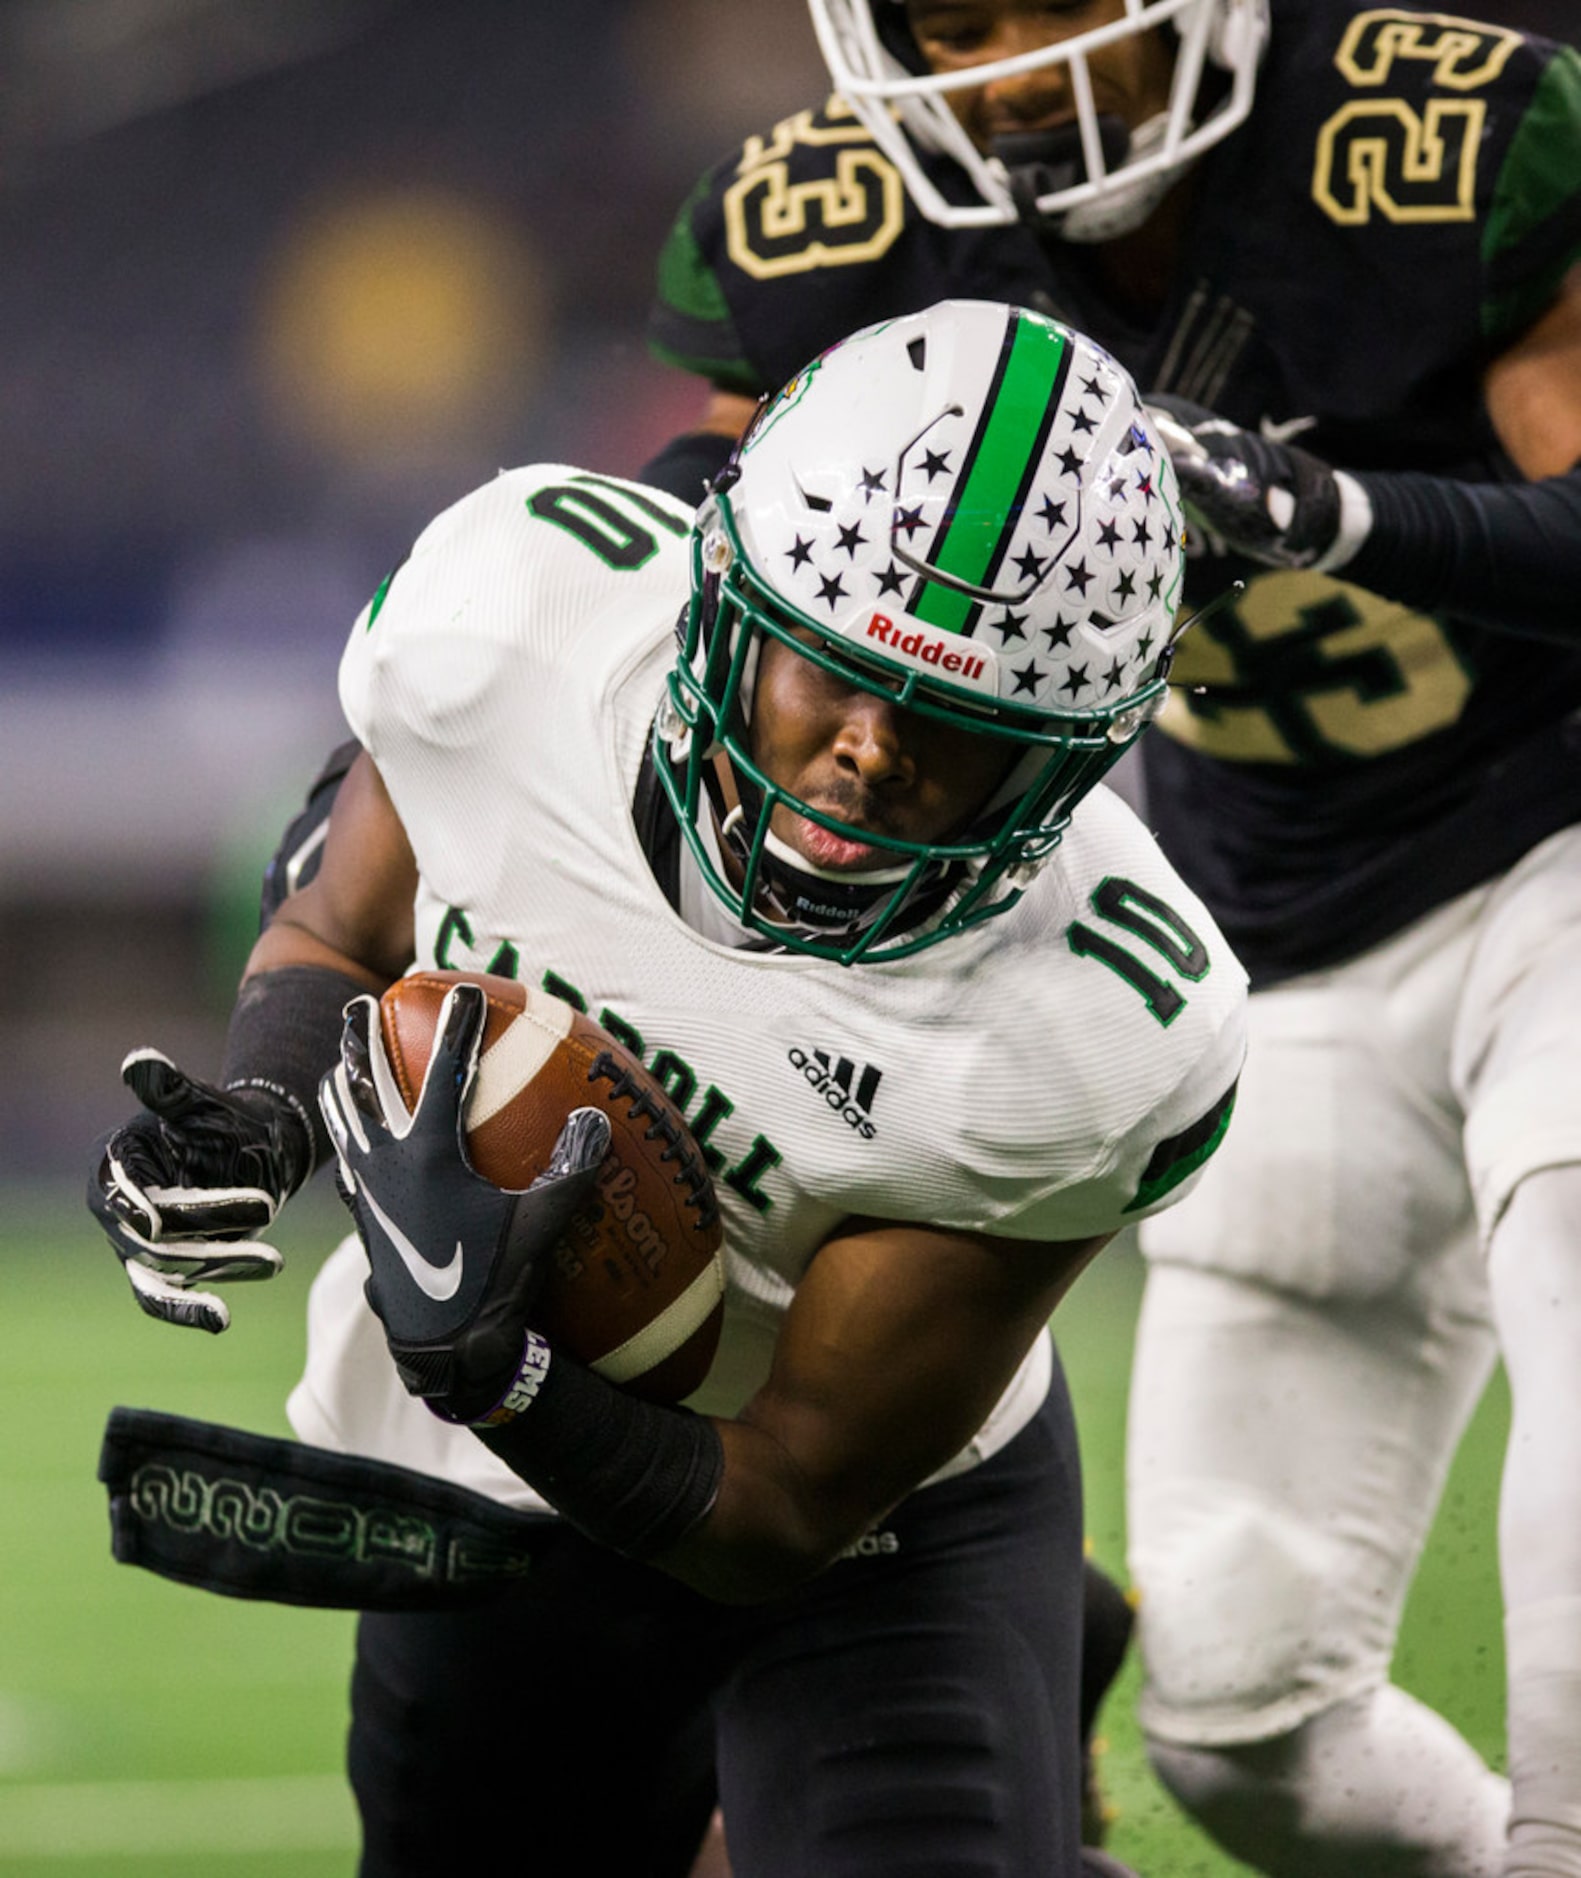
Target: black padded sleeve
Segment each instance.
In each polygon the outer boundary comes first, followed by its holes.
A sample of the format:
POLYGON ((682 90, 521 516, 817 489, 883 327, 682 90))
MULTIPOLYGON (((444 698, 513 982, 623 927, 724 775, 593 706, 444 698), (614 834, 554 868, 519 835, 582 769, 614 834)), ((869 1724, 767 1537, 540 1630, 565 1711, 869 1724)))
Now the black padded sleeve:
POLYGON ((686 1410, 649 1403, 617 1388, 531 1332, 523 1368, 528 1386, 512 1390, 523 1405, 498 1424, 474 1423, 474 1431, 497 1456, 588 1537, 634 1559, 645 1562, 668 1550, 706 1517, 717 1496, 725 1462, 719 1435, 711 1420, 686 1410))
POLYGON ((317 1098, 320 1079, 339 1059, 343 1009, 350 1000, 368 992, 365 983, 325 966, 301 965, 258 973, 242 982, 229 1024, 220 1081, 227 1090, 261 1089, 286 1104, 300 1123, 310 1143, 310 1172, 330 1157, 331 1144, 317 1098))
POLYGON ((1565 474, 1528 483, 1474 484, 1409 473, 1359 473, 1354 478, 1365 489, 1373 510, 1372 530, 1355 556, 1338 571, 1341 577, 1424 612, 1441 612, 1521 635, 1581 645, 1581 467, 1580 463, 1565 474))

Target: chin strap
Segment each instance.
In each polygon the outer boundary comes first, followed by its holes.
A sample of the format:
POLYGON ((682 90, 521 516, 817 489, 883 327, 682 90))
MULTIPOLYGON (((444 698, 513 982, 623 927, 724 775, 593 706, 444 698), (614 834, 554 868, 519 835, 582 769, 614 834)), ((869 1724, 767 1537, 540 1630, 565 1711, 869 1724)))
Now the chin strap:
MULTIPOLYGON (((1014 172, 1010 172, 1012 193, 1023 218, 1050 231, 1062 240, 1081 245, 1100 243, 1130 233, 1145 222, 1188 166, 1183 164, 1137 176, 1116 175, 1117 168, 1126 161, 1146 158, 1161 148, 1167 135, 1168 117, 1161 112, 1131 133, 1121 120, 1106 115, 1099 118, 1099 133, 1109 185, 1103 194, 1051 218, 1039 215, 1034 203, 1030 216, 1019 194, 1014 172)), ((1076 170, 1069 181, 1078 181, 1082 172, 1078 140, 1076 170)), ((1039 194, 1071 183, 1044 182, 1039 194)), ((1062 127, 1067 138, 1078 139, 1077 127, 1062 127)))
MULTIPOLYGON (((764 832, 757 873, 758 916, 771 924, 812 931, 821 937, 857 934, 910 872, 907 864, 860 874, 833 874, 812 867, 770 829, 764 832)), ((738 799, 717 817, 720 844, 743 870, 747 868, 764 808, 763 796, 750 779, 732 774, 738 799)), ((719 800, 722 804, 726 795, 721 787, 719 800)))
MULTIPOLYGON (((1073 120, 1049 129, 1009 133, 992 140, 991 154, 1005 169, 1013 198, 1023 220, 1039 225, 1045 222, 1036 205, 1039 197, 1076 187, 1087 177, 1079 123, 1073 120)), ((1126 159, 1131 147, 1131 132, 1122 118, 1107 112, 1096 120, 1106 174, 1110 174, 1126 159)), ((1051 225, 1058 229, 1057 217, 1051 225)))

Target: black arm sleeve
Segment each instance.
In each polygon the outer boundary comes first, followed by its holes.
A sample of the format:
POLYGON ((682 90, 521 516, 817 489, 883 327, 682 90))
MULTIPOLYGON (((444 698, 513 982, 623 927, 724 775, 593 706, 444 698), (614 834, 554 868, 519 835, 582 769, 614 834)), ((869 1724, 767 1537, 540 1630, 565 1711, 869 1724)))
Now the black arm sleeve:
POLYGON ((1581 645, 1581 467, 1580 463, 1565 474, 1529 483, 1474 484, 1409 473, 1352 473, 1372 503, 1373 527, 1359 550, 1338 572, 1339 576, 1423 612, 1445 612, 1520 635, 1581 645))
POLYGON ((474 1432, 499 1458, 587 1536, 635 1560, 648 1561, 675 1544, 705 1517, 716 1499, 724 1468, 722 1444, 712 1421, 689 1411, 646 1402, 619 1389, 534 1334, 542 1371, 528 1407, 500 1426, 474 1425, 474 1432))
POLYGON ((736 440, 718 432, 694 431, 676 436, 637 472, 635 480, 657 487, 694 506, 700 504, 711 480, 725 465, 735 447, 736 440))
POLYGON ((308 1145, 308 1166, 295 1172, 293 1190, 331 1156, 331 1143, 317 1097, 320 1079, 339 1059, 343 1007, 369 989, 361 981, 324 966, 302 965, 262 972, 243 981, 230 1019, 220 1080, 226 1090, 259 1089, 284 1102, 304 1129, 308 1145))

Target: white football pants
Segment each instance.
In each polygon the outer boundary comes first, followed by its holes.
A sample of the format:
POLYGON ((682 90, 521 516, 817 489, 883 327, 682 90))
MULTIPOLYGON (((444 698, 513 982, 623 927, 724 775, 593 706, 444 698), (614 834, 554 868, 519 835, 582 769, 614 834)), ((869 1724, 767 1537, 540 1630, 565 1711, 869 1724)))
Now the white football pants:
POLYGON ((1551 838, 1503 879, 1458 899, 1359 960, 1253 997, 1250 1052, 1236 1118, 1196 1192, 1142 1229, 1150 1266, 1133 1374, 1128 1475, 1131 1574, 1141 1597, 1142 1721, 1159 1774, 1237 1857, 1269 1873, 1420 1874, 1426 1878, 1581 1878, 1581 829, 1551 838), (1509 1788, 1447 1724, 1388 1683, 1399 1615, 1457 1443, 1499 1353, 1509 1373, 1515 1412, 1501 1495, 1500 1551, 1507 1616, 1509 1788))

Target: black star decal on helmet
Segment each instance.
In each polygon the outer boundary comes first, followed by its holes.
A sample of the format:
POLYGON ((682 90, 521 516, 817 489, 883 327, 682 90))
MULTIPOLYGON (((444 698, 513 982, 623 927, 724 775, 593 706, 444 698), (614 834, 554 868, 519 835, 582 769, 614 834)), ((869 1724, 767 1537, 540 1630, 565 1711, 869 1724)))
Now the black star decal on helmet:
POLYGON ((1136 578, 1134 572, 1130 570, 1122 570, 1117 585, 1116 592, 1118 601, 1123 602, 1129 601, 1134 597, 1136 589, 1136 578))
POLYGON ((893 526, 896 530, 905 532, 908 537, 923 527, 921 504, 909 509, 896 507, 893 526))
POLYGON ((1061 474, 1079 477, 1082 465, 1082 460, 1075 451, 1067 447, 1058 453, 1061 474))
POLYGON ((1090 435, 1095 427, 1095 419, 1087 413, 1084 407, 1074 412, 1071 417, 1071 427, 1074 432, 1079 432, 1090 435))
POLYGON ((1145 552, 1149 548, 1151 541, 1151 528, 1144 515, 1136 520, 1133 530, 1133 543, 1145 552))
POLYGON ((1112 691, 1120 688, 1124 677, 1123 661, 1117 660, 1104 676, 1106 691, 1112 691))
POLYGON ((1025 580, 1034 582, 1040 579, 1044 571, 1044 564, 1029 548, 1015 558, 1015 565, 1025 580))
POLYGON ((885 477, 882 469, 872 470, 863 467, 860 482, 864 502, 875 493, 882 493, 885 488, 885 477))
POLYGON ((1026 638, 1023 629, 1028 616, 1024 614, 1016 614, 1007 610, 1003 619, 989 623, 1002 634, 1002 640, 1007 643, 1012 638, 1019 640, 1026 638))
POLYGON ((1057 617, 1053 626, 1042 629, 1049 642, 1050 651, 1068 646, 1076 622, 1061 615, 1057 617))
POLYGON ((1164 575, 1161 567, 1156 567, 1149 577, 1147 583, 1149 598, 1156 602, 1161 596, 1164 575))
POLYGON ((1083 558, 1073 563, 1065 570, 1067 587, 1077 589, 1084 599, 1087 588, 1093 577, 1083 558))
POLYGON ((1102 382, 1098 374, 1094 374, 1084 380, 1080 388, 1081 395, 1102 397, 1103 393, 1102 382))
POLYGON ((877 574, 878 591, 882 595, 898 595, 904 590, 905 578, 899 566, 892 560, 887 569, 877 574))
POLYGON ((1120 537, 1118 524, 1113 518, 1103 520, 1098 531, 1098 540, 1100 545, 1112 553, 1118 545, 1120 537))
POLYGON ((1088 683, 1087 669, 1083 667, 1070 667, 1063 688, 1073 696, 1088 683))
POLYGON ((1125 477, 1121 474, 1115 473, 1109 480, 1107 487, 1107 492, 1111 500, 1119 502, 1124 498, 1126 491, 1125 477))
POLYGON ((844 549, 854 561, 856 546, 865 545, 866 538, 861 534, 859 524, 840 525, 836 547, 840 549, 844 549))
POLYGON ((1155 491, 1152 477, 1147 475, 1138 475, 1138 492, 1148 504, 1154 499, 1155 491))
POLYGON ((930 451, 925 452, 922 466, 928 478, 930 485, 935 476, 946 473, 948 469, 948 459, 946 453, 930 451))
POLYGON ((1056 526, 1063 526, 1066 518, 1066 504, 1054 502, 1049 496, 1045 495, 1042 500, 1037 519, 1041 521, 1051 533, 1056 526))
POLYGON ((828 603, 832 610, 838 600, 846 595, 846 591, 837 575, 820 578, 819 599, 828 603))
POLYGON ((1151 442, 1146 431, 1139 422, 1133 420, 1120 447, 1121 454, 1131 454, 1140 450, 1151 457, 1152 451, 1151 442))
POLYGON ((1014 672, 1016 694, 1024 692, 1035 695, 1042 674, 1037 666, 1030 661, 1026 665, 1014 672))
POLYGON ((1145 662, 1152 646, 1153 641, 1151 633, 1144 633, 1138 640, 1136 649, 1139 660, 1145 662))
POLYGON ((788 554, 794 569, 798 570, 811 562, 812 546, 798 536, 788 554))

